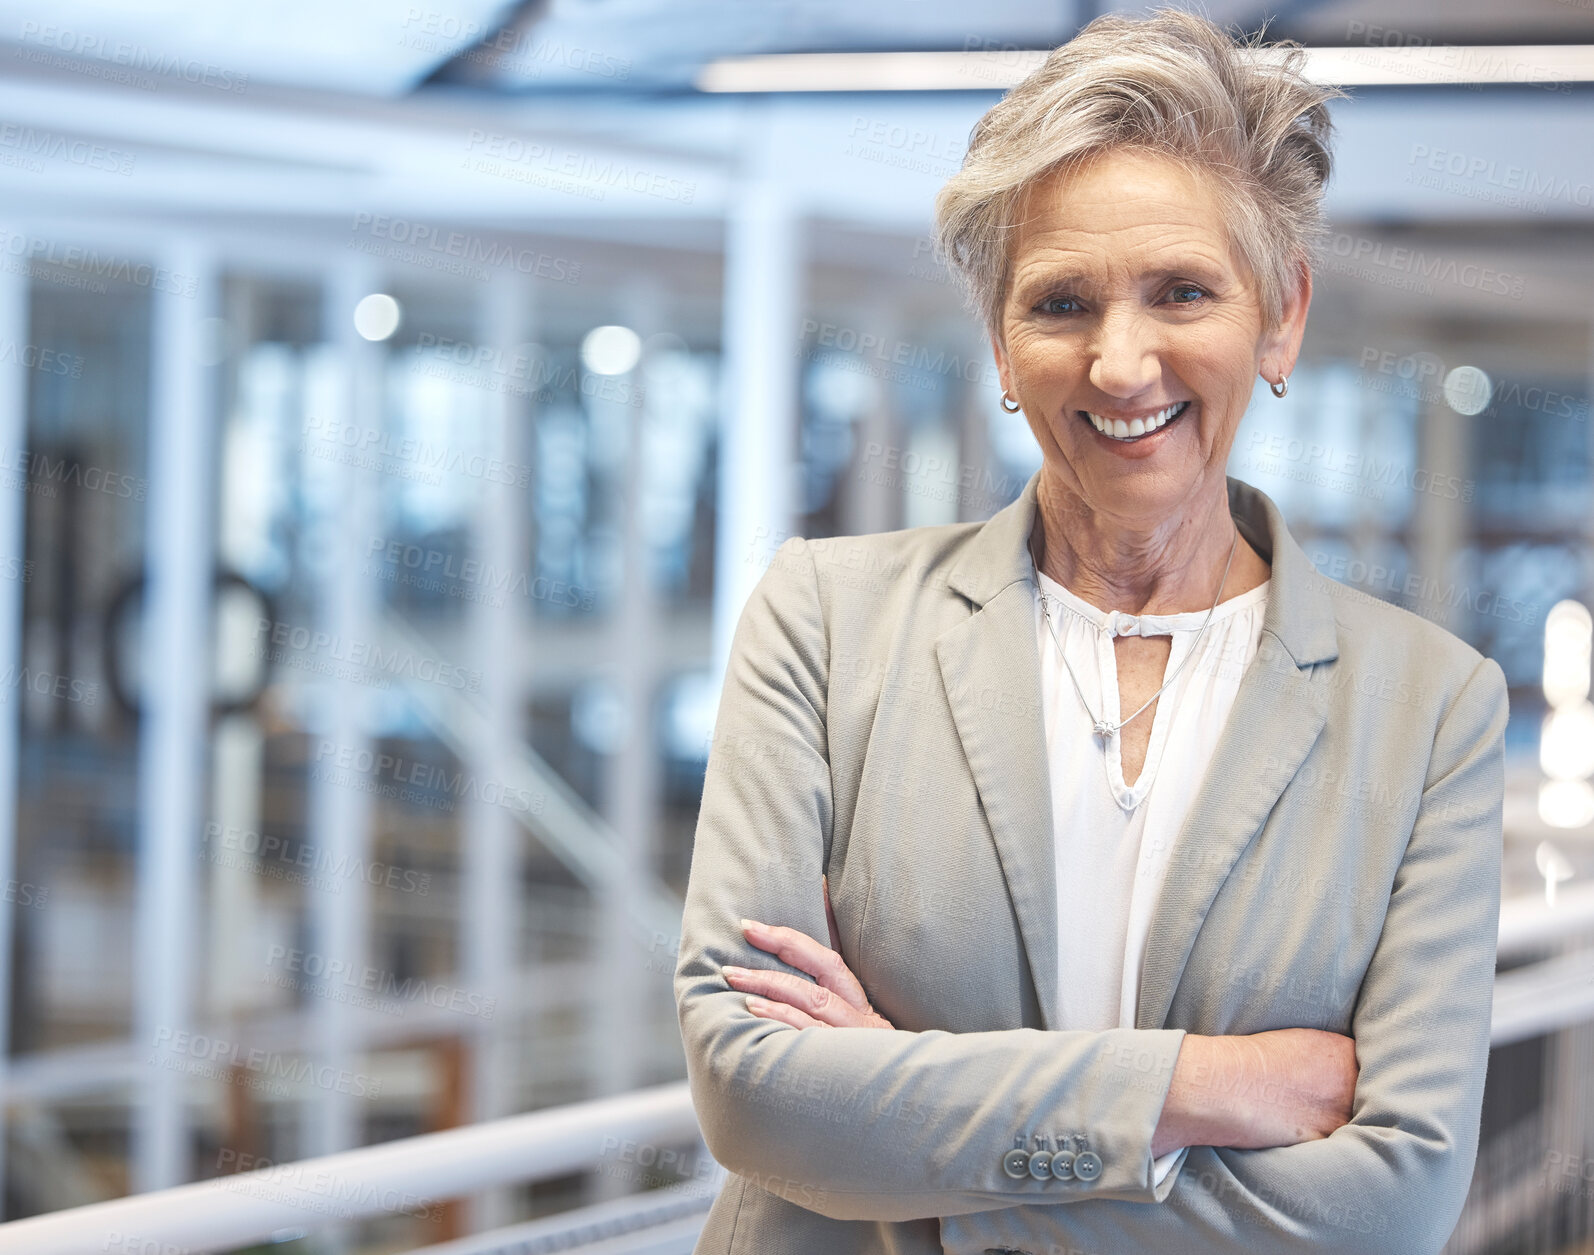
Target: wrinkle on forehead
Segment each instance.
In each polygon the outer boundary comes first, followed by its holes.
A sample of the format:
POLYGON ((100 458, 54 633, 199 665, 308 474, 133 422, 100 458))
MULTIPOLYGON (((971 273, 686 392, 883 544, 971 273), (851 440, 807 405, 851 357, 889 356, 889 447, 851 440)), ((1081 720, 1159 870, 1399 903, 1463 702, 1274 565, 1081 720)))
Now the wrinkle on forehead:
POLYGON ((1130 283, 1146 275, 1198 266, 1208 281, 1246 282, 1248 270, 1236 255, 1224 220, 1222 203, 1207 176, 1169 158, 1133 150, 1108 150, 1087 162, 1060 169, 1029 187, 1022 202, 1010 253, 1009 293, 1016 296, 1028 282, 1108 286, 1130 283), (1110 175, 1101 168, 1111 163, 1110 175))

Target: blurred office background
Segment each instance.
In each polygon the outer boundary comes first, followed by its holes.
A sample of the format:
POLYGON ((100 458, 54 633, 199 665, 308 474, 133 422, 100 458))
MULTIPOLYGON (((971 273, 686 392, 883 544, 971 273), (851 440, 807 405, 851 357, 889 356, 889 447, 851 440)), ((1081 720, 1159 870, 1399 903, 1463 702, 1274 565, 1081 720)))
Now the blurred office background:
MULTIPOLYGON (((984 519, 1014 498, 1040 457, 1022 418, 1002 412, 988 347, 929 243, 931 203, 982 111, 1106 3, 646 0, 0 3, 0 1068, 4 1218, 12 1221, 203 1180, 222 1186, 118 1229, 127 1249, 316 1252, 543 1249, 687 1251, 720 1177, 693 1133, 671 990, 678 918, 724 655, 742 601, 780 541, 984 519), (392 1158, 352 1157, 320 1196, 293 1163, 381 1144, 392 1158), (455 1128, 448 1150, 406 1140, 455 1128)), ((1594 7, 1585 0, 1210 1, 1209 16, 1305 41, 1320 74, 1343 84, 1330 243, 1290 396, 1252 405, 1230 471, 1273 495, 1320 570, 1440 623, 1500 662, 1511 684, 1503 926, 1493 1055, 1475 1188, 1448 1251, 1496 1255, 1587 1251, 1594 1236, 1594 753, 1587 607, 1594 603, 1594 7)))

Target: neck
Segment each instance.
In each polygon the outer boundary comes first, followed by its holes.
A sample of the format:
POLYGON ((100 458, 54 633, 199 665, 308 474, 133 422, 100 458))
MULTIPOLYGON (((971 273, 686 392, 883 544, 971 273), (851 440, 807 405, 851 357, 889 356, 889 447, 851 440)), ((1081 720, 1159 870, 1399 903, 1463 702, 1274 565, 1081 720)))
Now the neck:
POLYGON ((1136 614, 1169 614, 1209 610, 1213 604, 1260 585, 1270 574, 1267 564, 1238 533, 1228 506, 1226 481, 1206 486, 1168 517, 1143 525, 1129 525, 1092 508, 1076 494, 1053 483, 1043 470, 1038 486, 1036 523, 1031 533, 1031 553, 1037 569, 1098 609, 1136 614), (1227 565, 1228 576, 1221 591, 1218 586, 1227 565))

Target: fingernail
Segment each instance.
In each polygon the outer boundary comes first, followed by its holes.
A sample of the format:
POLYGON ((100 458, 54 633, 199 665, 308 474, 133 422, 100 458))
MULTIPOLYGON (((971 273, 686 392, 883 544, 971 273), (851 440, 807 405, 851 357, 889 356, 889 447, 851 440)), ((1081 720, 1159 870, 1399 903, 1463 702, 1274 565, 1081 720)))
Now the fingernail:
POLYGON ((748 974, 748 970, 739 966, 733 965, 722 965, 722 973, 729 977, 739 978, 744 977, 748 974))
POLYGON ((755 1012, 760 1012, 766 1010, 769 1004, 763 999, 749 994, 746 999, 746 1004, 749 1010, 755 1012))
POLYGON ((743 930, 748 930, 756 928, 761 926, 757 922, 743 917, 739 922, 743 930))

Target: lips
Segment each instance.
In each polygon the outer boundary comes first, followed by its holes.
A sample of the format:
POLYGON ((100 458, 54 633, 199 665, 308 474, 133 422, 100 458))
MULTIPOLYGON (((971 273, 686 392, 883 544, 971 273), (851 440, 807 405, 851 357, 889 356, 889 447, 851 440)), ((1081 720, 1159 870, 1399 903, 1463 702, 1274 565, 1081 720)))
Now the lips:
POLYGON ((1115 440, 1133 440, 1153 433, 1179 418, 1189 407, 1190 401, 1182 401, 1173 404, 1145 418, 1138 418, 1128 421, 1108 418, 1086 411, 1080 411, 1103 435, 1115 440))

